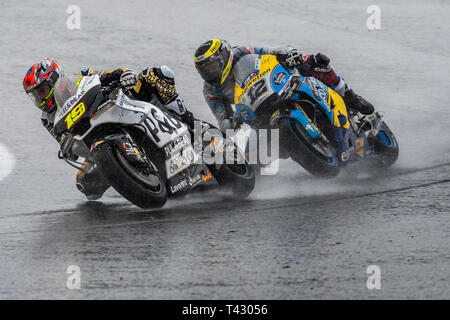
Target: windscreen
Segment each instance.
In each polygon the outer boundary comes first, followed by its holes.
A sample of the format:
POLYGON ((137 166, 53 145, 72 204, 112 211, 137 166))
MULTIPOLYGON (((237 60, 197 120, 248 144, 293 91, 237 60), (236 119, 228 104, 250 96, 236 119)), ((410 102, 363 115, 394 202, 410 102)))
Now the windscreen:
POLYGON ((238 61, 234 67, 234 80, 238 83, 240 87, 243 87, 248 80, 252 78, 259 73, 259 66, 260 56, 256 54, 251 54, 247 55, 238 60, 238 61))
POLYGON ((77 91, 76 82, 77 81, 79 77, 77 76, 71 76, 63 75, 61 76, 60 76, 55 85, 54 92, 55 99, 58 106, 60 107, 70 98, 76 95, 77 91))

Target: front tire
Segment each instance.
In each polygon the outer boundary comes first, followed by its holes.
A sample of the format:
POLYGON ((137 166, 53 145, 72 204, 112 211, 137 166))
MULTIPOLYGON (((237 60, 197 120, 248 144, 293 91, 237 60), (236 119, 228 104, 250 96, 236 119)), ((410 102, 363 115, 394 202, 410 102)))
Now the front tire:
POLYGON ((302 166, 306 170, 314 176, 332 178, 338 175, 340 168, 337 155, 334 149, 328 143, 323 140, 315 139, 317 140, 312 139, 303 127, 297 120, 287 117, 280 120, 281 143, 284 143, 289 151, 291 158, 302 166))
POLYGON ((158 172, 149 174, 141 172, 129 162, 126 158, 114 145, 107 143, 103 143, 93 150, 93 154, 95 162, 99 166, 102 173, 117 192, 134 204, 145 209, 150 209, 159 208, 163 206, 167 200, 167 190, 164 181, 158 172))

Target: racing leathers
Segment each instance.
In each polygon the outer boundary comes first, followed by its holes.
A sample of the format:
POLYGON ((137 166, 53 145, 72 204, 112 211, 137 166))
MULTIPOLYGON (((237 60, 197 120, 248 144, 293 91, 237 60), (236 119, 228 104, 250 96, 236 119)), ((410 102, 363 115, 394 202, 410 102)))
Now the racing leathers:
MULTIPOLYGON (((90 76, 95 74, 99 74, 102 88, 111 85, 116 84, 126 92, 128 96, 134 99, 149 102, 161 108, 166 109, 178 115, 181 120, 193 128, 194 118, 191 112, 187 110, 182 99, 179 96, 175 87, 174 75, 170 68, 166 66, 159 67, 149 67, 145 69, 136 76, 131 70, 124 68, 119 68, 112 71, 98 72, 92 69, 83 69, 80 73, 81 76, 90 76)), ((79 190, 86 195, 88 200, 98 200, 111 185, 103 179, 98 169, 92 159, 86 159, 82 166, 82 170, 78 171, 76 177, 76 185, 79 190)), ((65 136, 57 136, 54 131, 54 121, 56 112, 50 113, 42 112, 41 120, 43 125, 56 140, 60 143, 62 148, 65 142, 65 136)))
MULTIPOLYGON (((249 46, 237 46, 232 48, 233 60, 230 75, 221 86, 215 87, 204 81, 203 91, 206 102, 217 119, 220 129, 224 131, 227 129, 235 129, 241 124, 237 116, 234 112, 231 106, 234 102, 234 91, 235 85, 233 75, 233 68, 236 62, 245 55, 252 54, 258 54, 262 55, 267 54, 277 55, 280 59, 286 58, 290 52, 297 51, 290 46, 273 48, 249 46)), ((348 86, 345 82, 329 65, 329 58, 325 55, 320 53, 315 55, 299 56, 301 60, 296 67, 303 76, 313 76, 334 90, 343 97, 347 105, 365 114, 369 114, 373 112, 373 106, 363 98, 357 95, 348 86)))

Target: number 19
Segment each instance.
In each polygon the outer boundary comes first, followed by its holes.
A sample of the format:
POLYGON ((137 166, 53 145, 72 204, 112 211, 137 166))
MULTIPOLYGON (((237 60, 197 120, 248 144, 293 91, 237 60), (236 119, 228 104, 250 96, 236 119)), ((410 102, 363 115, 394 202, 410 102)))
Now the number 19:
POLYGON ((75 107, 72 110, 67 116, 65 120, 67 127, 68 130, 85 114, 86 110, 85 106, 83 102, 82 102, 75 107))

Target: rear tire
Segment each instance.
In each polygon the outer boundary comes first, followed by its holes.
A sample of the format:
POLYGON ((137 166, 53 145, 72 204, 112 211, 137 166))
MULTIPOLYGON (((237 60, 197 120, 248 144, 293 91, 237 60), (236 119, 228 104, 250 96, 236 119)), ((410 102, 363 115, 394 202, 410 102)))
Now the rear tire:
POLYGON ((236 163, 230 164, 226 163, 226 156, 224 152, 224 164, 217 164, 207 165, 212 174, 219 184, 220 188, 232 192, 236 197, 243 198, 247 197, 253 190, 255 185, 255 174, 253 168, 248 163, 245 158, 245 156, 234 143, 233 154, 232 156, 236 163))
POLYGON ((158 173, 146 175, 130 164, 118 149, 108 143, 103 143, 96 148, 93 152, 94 160, 99 167, 103 175, 118 193, 134 204, 142 208, 147 209, 159 208, 163 206, 167 200, 167 190, 164 181, 158 173))
POLYGON ((398 143, 393 133, 384 121, 380 130, 376 136, 369 139, 369 144, 373 145, 375 149, 375 156, 370 159, 370 164, 375 167, 380 168, 387 168, 391 166, 395 163, 398 158, 399 154, 399 148, 398 143))

